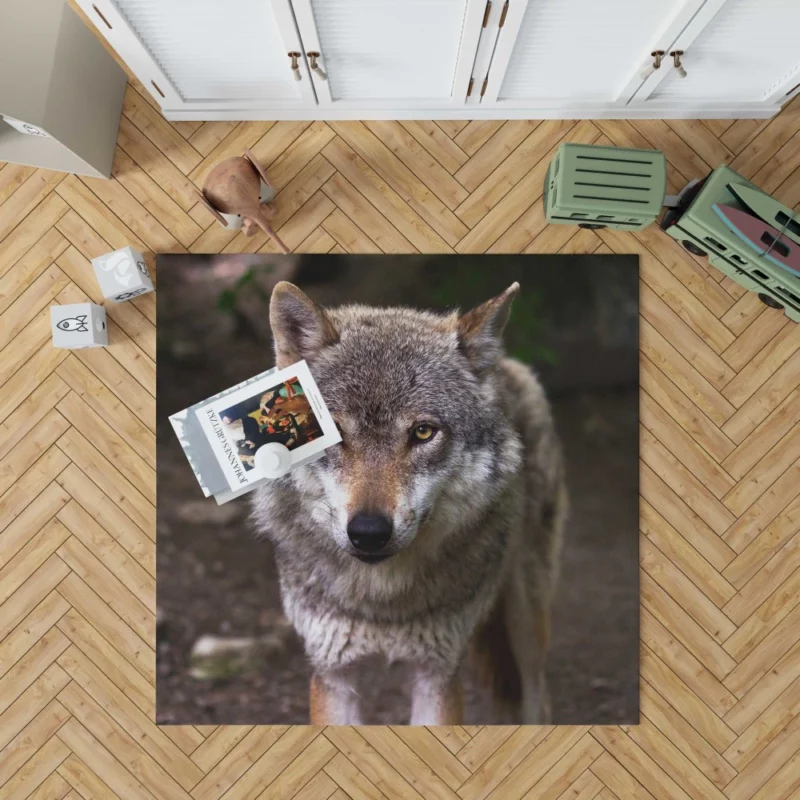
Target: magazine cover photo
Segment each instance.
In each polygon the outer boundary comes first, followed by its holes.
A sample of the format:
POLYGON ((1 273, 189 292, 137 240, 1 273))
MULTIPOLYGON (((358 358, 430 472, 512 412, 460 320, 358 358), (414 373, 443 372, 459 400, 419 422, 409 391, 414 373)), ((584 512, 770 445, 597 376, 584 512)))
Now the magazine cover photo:
POLYGON ((158 355, 157 719, 160 724, 371 725, 637 724, 639 711, 639 442, 638 257, 617 255, 399 256, 237 254, 160 256, 158 355))
POLYGON ((301 361, 283 370, 271 371, 265 376, 234 391, 227 392, 196 409, 195 413, 231 490, 240 489, 264 477, 257 468, 257 452, 264 444, 279 445, 291 454, 289 464, 299 465, 339 440, 338 432, 323 402, 306 363, 301 361))
POLYGON ((255 452, 261 445, 272 442, 280 443, 290 450, 312 441, 322 432, 299 380, 294 376, 280 384, 270 387, 262 394, 254 395, 223 409, 220 414, 221 421, 227 433, 235 442, 240 460, 245 470, 253 470, 255 452))

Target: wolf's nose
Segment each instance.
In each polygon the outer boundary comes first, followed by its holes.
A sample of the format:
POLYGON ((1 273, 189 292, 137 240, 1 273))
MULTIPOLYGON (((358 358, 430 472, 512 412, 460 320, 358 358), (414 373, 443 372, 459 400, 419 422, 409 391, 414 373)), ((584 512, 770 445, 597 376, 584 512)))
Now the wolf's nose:
POLYGON ((379 551, 389 542, 393 532, 393 522, 384 515, 361 513, 354 516, 350 521, 347 527, 348 536, 354 547, 362 552, 373 553, 379 551))

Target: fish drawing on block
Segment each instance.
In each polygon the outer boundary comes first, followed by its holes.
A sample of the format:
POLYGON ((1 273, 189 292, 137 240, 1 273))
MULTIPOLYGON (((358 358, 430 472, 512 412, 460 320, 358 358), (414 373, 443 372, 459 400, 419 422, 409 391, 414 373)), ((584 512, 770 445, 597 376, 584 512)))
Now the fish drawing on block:
POLYGON ((776 228, 791 240, 800 245, 800 215, 796 214, 789 208, 765 193, 742 184, 731 183, 726 186, 730 192, 752 214, 776 228))
POLYGON ((71 318, 67 318, 62 320, 57 323, 57 328, 63 331, 88 332, 88 326, 86 322, 87 315, 81 315, 71 318))
POLYGON ((760 254, 779 267, 796 275, 800 275, 800 245, 789 239, 778 230, 760 219, 731 206, 723 204, 714 204, 713 209, 726 225, 733 232, 760 254))

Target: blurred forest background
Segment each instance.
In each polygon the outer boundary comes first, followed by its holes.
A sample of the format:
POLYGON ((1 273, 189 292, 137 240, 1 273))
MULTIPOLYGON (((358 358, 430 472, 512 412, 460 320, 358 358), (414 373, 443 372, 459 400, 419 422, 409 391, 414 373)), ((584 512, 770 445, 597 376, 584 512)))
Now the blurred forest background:
MULTIPOLYGON (((554 722, 562 724, 638 723, 638 258, 634 256, 379 256, 167 255, 158 257, 158 658, 157 711, 160 724, 306 724, 308 719, 308 670, 299 640, 283 619, 271 545, 251 534, 246 496, 221 507, 203 497, 169 423, 167 416, 274 365, 267 309, 271 290, 278 280, 292 280, 319 303, 331 306, 349 302, 437 309, 470 308, 495 295, 517 279, 521 286, 505 336, 508 353, 534 367, 547 390, 565 450, 571 507, 553 623, 553 639, 548 668, 554 722)), ((389 669, 385 682, 370 681, 370 723, 392 722, 407 704, 403 666, 389 669)), ((466 674, 466 723, 483 724, 491 720, 487 696, 466 674)))

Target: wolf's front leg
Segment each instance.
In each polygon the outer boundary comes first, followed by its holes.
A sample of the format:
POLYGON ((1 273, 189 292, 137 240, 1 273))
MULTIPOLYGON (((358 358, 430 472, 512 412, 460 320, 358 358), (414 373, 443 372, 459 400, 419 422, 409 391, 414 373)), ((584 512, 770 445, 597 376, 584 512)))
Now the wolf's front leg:
POLYGON ((363 725, 361 706, 361 698, 353 681, 349 680, 347 676, 338 674, 320 674, 316 673, 311 677, 310 690, 310 724, 315 725, 363 725))
POLYGON ((457 674, 446 674, 419 667, 415 672, 412 688, 412 698, 411 725, 461 725, 463 716, 463 704, 461 684, 457 674))

